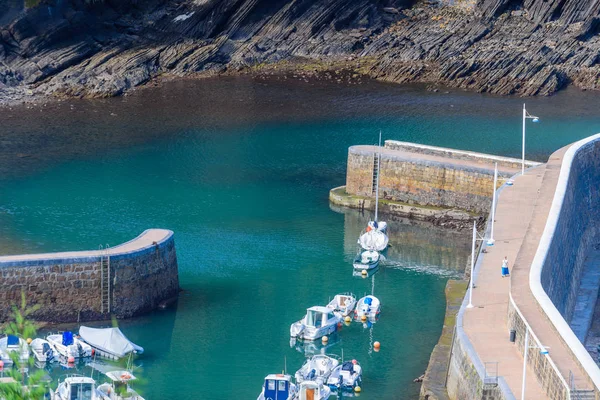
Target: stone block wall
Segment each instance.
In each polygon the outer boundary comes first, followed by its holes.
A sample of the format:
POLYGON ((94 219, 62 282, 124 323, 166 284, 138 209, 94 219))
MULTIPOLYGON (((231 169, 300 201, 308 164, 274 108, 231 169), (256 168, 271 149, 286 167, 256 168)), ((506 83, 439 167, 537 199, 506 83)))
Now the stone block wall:
POLYGON ((585 259, 592 246, 598 243, 600 231, 600 141, 593 141, 581 148, 574 158, 571 168, 563 202, 553 236, 546 255, 541 274, 541 280, 542 286, 566 322, 570 322, 574 309, 585 259))
MULTIPOLYGON (((81 252, 48 254, 41 258, 34 255, 29 259, 25 257, 15 261, 9 257, 0 258, 0 323, 6 321, 10 316, 11 306, 20 302, 21 292, 24 291, 29 305, 38 304, 42 306, 33 316, 37 320, 52 322, 67 322, 97 320, 109 318, 110 314, 101 312, 101 266, 99 252, 81 252), (84 253, 94 254, 89 256, 84 253)), ((177 261, 173 233, 171 232, 161 241, 129 251, 119 252, 110 255, 111 291, 111 314, 118 318, 130 317, 157 307, 159 303, 175 297, 179 290, 177 261)))
MULTIPOLYGON (((476 213, 487 213, 491 205, 493 178, 493 170, 486 168, 468 167, 452 163, 450 158, 447 163, 411 158, 406 158, 401 155, 382 153, 380 163, 380 198, 404 203, 443 208, 455 208, 476 213)), ((374 152, 359 146, 354 146, 349 149, 348 157, 346 190, 349 194, 363 196, 372 196, 374 152)), ((504 183, 508 177, 499 175, 498 186, 504 183)))
MULTIPOLYGON (((528 365, 533 369, 538 380, 550 400, 569 400, 569 393, 558 372, 551 364, 549 355, 542 354, 538 348, 530 348, 528 352, 528 365)), ((526 325, 521 316, 517 311, 512 301, 510 300, 508 314, 508 330, 516 330, 516 338, 515 345, 523 355, 526 329, 526 325)), ((529 342, 531 346, 539 346, 530 332, 529 342)), ((507 332, 507 341, 509 338, 509 332, 507 332)))

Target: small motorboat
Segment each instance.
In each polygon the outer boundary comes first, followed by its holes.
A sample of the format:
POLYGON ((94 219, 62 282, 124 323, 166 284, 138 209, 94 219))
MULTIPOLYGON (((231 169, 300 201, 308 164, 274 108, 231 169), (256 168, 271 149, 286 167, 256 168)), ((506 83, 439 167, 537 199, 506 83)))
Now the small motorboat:
POLYGON ((269 399, 274 400, 294 400, 297 393, 296 385, 291 380, 291 376, 286 374, 270 374, 265 378, 263 387, 261 392, 257 399, 258 400, 265 400, 269 399))
POLYGON ((48 335, 46 338, 62 356, 67 358, 71 356, 77 358, 92 357, 92 348, 91 346, 75 337, 71 331, 67 331, 60 334, 56 334, 48 335))
POLYGON ((304 318, 292 324, 290 328, 290 337, 305 340, 314 340, 322 337, 336 331, 342 319, 341 315, 336 313, 328 307, 315 306, 308 309, 304 318))
MULTIPOLYGON (((7 335, 7 336, 0 338, 0 349, 10 360, 10 354, 15 353, 19 355, 19 361, 24 362, 28 361, 30 353, 29 346, 25 340, 13 335, 7 335)), ((12 358, 10 362, 12 364, 12 358)), ((4 356, 3 359, 4 362, 4 356)))
POLYGON ((328 386, 337 390, 344 389, 354 390, 355 387, 361 385, 362 372, 362 368, 356 360, 344 362, 333 370, 327 381, 328 386))
POLYGON ((101 394, 96 389, 96 382, 91 377, 75 376, 70 376, 60 383, 55 392, 54 396, 54 400, 104 400, 101 394))
POLYGON ((107 382, 102 384, 97 387, 97 390, 103 400, 145 400, 133 388, 132 390, 130 383, 137 378, 128 371, 121 370, 119 371, 112 371, 105 374, 111 382, 107 382))
POLYGON ((380 255, 377 251, 373 250, 361 250, 357 255, 353 263, 354 270, 369 270, 377 268, 379 264, 380 260, 380 255))
POLYGON ((33 353, 37 361, 42 362, 51 362, 58 361, 60 354, 51 343, 44 339, 36 338, 31 342, 30 346, 33 353))
POLYGON ((356 298, 353 294, 349 293, 340 294, 336 295, 330 303, 326 307, 334 311, 340 313, 344 317, 351 314, 354 309, 356 305, 356 298))
POLYGON ((298 400, 324 400, 329 399, 331 393, 331 389, 320 381, 305 381, 299 384, 298 400))
POLYGON ((297 384, 306 381, 320 380, 325 382, 335 367, 339 366, 339 361, 335 358, 322 354, 318 354, 306 360, 302 366, 295 374, 295 379, 297 384))
POLYGON ((131 353, 138 354, 143 353, 144 349, 129 340, 117 327, 100 329, 83 326, 81 326, 79 332, 82 340, 91 346, 96 349, 96 353, 100 356, 113 359, 117 359, 122 358, 131 353))
POLYGON ((355 310, 355 318, 362 320, 363 316, 371 320, 377 318, 380 312, 380 303, 379 299, 371 295, 367 295, 359 300, 357 306, 355 310))
POLYGON ((5 351, 1 349, 0 350, 0 360, 2 361, 3 365, 8 366, 13 364, 13 361, 9 354, 5 351))

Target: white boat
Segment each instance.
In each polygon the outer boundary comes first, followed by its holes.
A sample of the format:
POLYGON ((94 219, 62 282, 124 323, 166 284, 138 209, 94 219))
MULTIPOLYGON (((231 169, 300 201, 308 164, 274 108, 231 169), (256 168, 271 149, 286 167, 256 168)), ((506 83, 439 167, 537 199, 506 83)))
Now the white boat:
POLYGON ((116 359, 124 357, 131 353, 139 354, 143 353, 144 349, 129 340, 117 327, 100 329, 83 326, 81 326, 79 332, 81 339, 94 348, 99 356, 116 359))
POLYGON ((293 338, 308 340, 315 340, 338 330, 338 325, 342 319, 341 315, 333 312, 330 308, 319 306, 315 306, 308 309, 304 318, 292 324, 290 328, 290 336, 293 338))
POLYGON ((357 270, 369 270, 377 268, 379 264, 380 260, 380 255, 377 251, 373 250, 361 250, 357 255, 353 263, 353 267, 357 270))
POLYGON ((362 368, 356 360, 344 362, 333 370, 327 381, 328 386, 339 390, 342 389, 348 389, 353 390, 357 386, 361 386, 362 368))
POLYGON ((322 354, 318 354, 306 360, 302 366, 295 374, 295 379, 297 384, 306 381, 320 380, 325 382, 335 367, 339 366, 339 361, 335 358, 322 354))
POLYGON ((334 297, 326 307, 334 311, 340 313, 344 317, 352 313, 356 305, 356 298, 353 294, 349 293, 345 293, 343 294, 339 294, 334 297))
POLYGON ((60 334, 53 334, 47 336, 46 340, 51 343, 62 356, 67 358, 71 356, 77 358, 92 357, 92 350, 91 346, 73 336, 73 332, 67 331, 60 334))
POLYGON ((96 389, 96 383, 92 378, 80 376, 70 376, 60 383, 55 392, 53 400, 103 400, 100 394, 96 389))
MULTIPOLYGON (((10 354, 13 353, 18 354, 19 361, 24 362, 28 361, 30 353, 29 346, 25 340, 12 335, 9 335, 4 337, 0 338, 0 350, 5 354, 2 361, 7 355, 10 360, 10 354)), ((12 364, 12 358, 10 362, 12 364)))
POLYGON ((371 320, 377 318, 380 312, 380 303, 379 299, 371 295, 367 295, 359 300, 357 306, 355 310, 355 317, 360 320, 364 316, 371 320))
POLYGON ((330 388, 319 381, 305 381, 301 383, 300 382, 299 387, 298 400, 324 400, 329 399, 331 392, 330 388))
POLYGON ((294 399, 297 393, 296 385, 291 380, 291 376, 286 374, 270 374, 265 378, 263 387, 261 392, 257 399, 258 400, 290 400, 294 399))
POLYGON ((60 354, 51 343, 44 339, 36 338, 31 342, 30 346, 33 353, 37 361, 44 362, 51 362, 58 361, 60 354))
POLYGON ((377 158, 377 171, 375 187, 375 212, 374 219, 368 223, 366 230, 359 237, 358 243, 364 250, 373 250, 382 251, 386 249, 388 245, 389 239, 387 235, 387 223, 382 221, 378 221, 379 184, 381 152, 381 132, 380 130, 379 138, 379 142, 377 158))
POLYGON ((0 359, 3 363, 4 366, 8 366, 13 364, 13 361, 8 353, 9 352, 3 351, 5 350, 0 349, 0 359))
POLYGON ((107 382, 102 384, 97 387, 97 390, 103 400, 145 400, 135 390, 131 388, 130 383, 137 378, 128 371, 120 370, 118 371, 112 371, 105 374, 111 382, 107 382))

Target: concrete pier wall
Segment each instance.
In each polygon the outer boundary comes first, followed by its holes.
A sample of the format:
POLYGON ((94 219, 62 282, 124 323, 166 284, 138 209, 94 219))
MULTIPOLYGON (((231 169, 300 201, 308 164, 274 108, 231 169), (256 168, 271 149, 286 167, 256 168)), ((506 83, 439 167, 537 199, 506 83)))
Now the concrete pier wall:
POLYGON ((25 293, 29 305, 39 304, 43 306, 32 316, 36 319, 51 322, 67 322, 97 320, 109 318, 111 314, 119 318, 130 317, 154 309, 162 302, 176 297, 179 289, 177 260, 172 230, 150 229, 131 241, 104 251, 90 251, 21 255, 0 257, 0 323, 9 319, 11 305, 20 303, 21 291, 25 293), (110 261, 111 312, 102 312, 101 293, 101 257, 107 255, 110 261))

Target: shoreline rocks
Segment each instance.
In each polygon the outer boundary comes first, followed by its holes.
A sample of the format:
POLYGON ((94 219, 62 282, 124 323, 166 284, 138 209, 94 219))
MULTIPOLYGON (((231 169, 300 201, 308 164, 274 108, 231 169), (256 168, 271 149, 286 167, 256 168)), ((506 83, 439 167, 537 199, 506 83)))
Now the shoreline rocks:
POLYGON ((518 2, 505 0, 453 1, 431 1, 389 0, 384 6, 375 0, 281 1, 253 0, 206 2, 187 0, 151 0, 142 4, 132 1, 43 0, 40 6, 11 14, 0 21, 0 106, 56 98, 117 96, 157 79, 227 74, 275 74, 281 71, 327 75, 341 71, 353 81, 369 78, 398 83, 419 82, 503 95, 549 95, 571 84, 586 90, 600 88, 600 22, 600 6, 591 6, 592 0, 579 1, 591 5, 582 12, 576 0, 559 1, 529 0, 527 10, 518 2))

